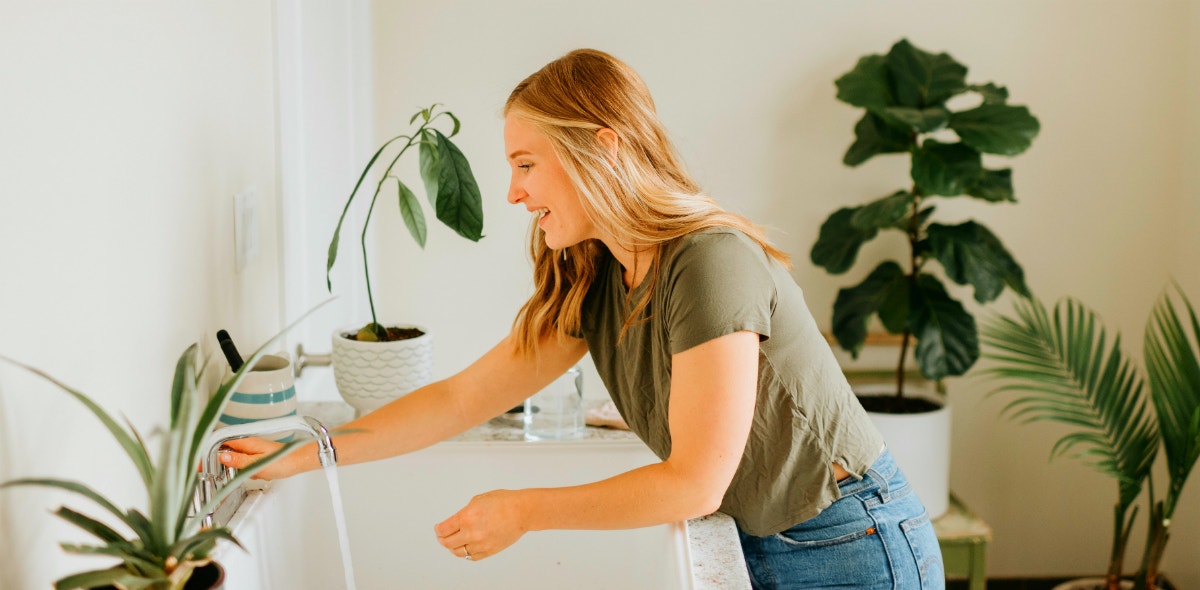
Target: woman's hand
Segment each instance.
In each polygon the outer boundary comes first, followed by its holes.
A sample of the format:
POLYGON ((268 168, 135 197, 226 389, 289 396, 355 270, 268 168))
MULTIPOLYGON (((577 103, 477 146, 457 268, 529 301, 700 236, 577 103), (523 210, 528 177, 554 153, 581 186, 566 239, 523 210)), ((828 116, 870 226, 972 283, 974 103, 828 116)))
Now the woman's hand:
MULTIPOLYGON (((225 442, 218 456, 221 464, 241 470, 246 468, 280 448, 283 444, 255 437, 246 437, 225 442)), ((252 476, 253 479, 271 480, 288 477, 300 472, 293 464, 293 459, 299 453, 294 452, 276 461, 266 468, 252 476)))
POLYGON ((473 497, 468 505, 449 518, 434 527, 439 542, 456 556, 476 561, 496 554, 516 542, 526 531, 519 491, 497 490, 473 497))

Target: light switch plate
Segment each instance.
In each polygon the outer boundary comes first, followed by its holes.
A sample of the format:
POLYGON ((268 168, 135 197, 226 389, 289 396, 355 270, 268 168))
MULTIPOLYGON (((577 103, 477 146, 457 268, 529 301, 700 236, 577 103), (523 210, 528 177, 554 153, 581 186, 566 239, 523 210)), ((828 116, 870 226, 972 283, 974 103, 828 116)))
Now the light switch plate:
POLYGON ((259 252, 258 211, 258 199, 256 191, 252 186, 234 196, 236 271, 240 273, 256 259, 259 252))

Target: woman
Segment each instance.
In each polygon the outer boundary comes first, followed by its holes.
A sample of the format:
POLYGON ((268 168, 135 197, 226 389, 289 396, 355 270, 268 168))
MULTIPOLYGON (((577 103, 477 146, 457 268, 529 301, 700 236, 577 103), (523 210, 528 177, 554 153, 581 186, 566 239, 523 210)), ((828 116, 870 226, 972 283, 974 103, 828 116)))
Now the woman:
MULTIPOLYGON (((722 210, 690 179, 666 135, 646 86, 631 68, 604 52, 578 49, 549 64, 520 83, 506 102, 504 138, 512 177, 507 199, 537 216, 531 238, 536 290, 520 311, 509 336, 461 373, 417 390, 347 425, 361 432, 337 437, 341 464, 379 459, 423 448, 500 414, 561 375, 588 351, 624 420, 663 461, 584 486, 486 492, 434 528, 440 543, 457 556, 478 561, 499 553, 530 530, 634 528, 693 518, 720 510, 735 518, 754 588, 943 588, 941 557, 928 517, 853 394, 787 269, 787 256, 769 244, 760 229, 742 217, 722 210)), ((315 452, 294 453, 261 473, 275 479, 318 467, 315 452)), ((221 460, 240 468, 275 446, 249 439, 221 460)))

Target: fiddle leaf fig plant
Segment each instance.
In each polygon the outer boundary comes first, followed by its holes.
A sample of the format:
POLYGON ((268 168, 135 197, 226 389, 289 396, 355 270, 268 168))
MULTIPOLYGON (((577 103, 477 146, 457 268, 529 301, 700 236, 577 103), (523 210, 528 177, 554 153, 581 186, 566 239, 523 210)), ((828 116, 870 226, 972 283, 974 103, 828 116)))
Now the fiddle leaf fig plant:
POLYGON ((907 185, 863 205, 838 209, 823 223, 810 255, 812 262, 834 275, 851 270, 862 245, 886 231, 901 232, 907 239, 907 255, 899 260, 884 260, 859 284, 839 290, 833 309, 832 332, 839 345, 857 358, 866 338, 870 320, 877 316, 888 333, 903 335, 896 375, 896 397, 903 398, 906 359, 910 342, 915 341, 915 359, 923 376, 931 380, 964 374, 979 358, 978 332, 973 317, 947 290, 931 264, 936 262, 951 282, 972 287, 975 300, 982 305, 996 299, 1006 287, 1028 298, 1023 270, 997 236, 976 220, 950 224, 934 222, 937 199, 968 197, 991 203, 1015 202, 1011 169, 985 167, 982 155, 1015 156, 1027 150, 1040 130, 1039 122, 1026 107, 1008 104, 1008 90, 993 83, 969 84, 966 67, 945 53, 931 54, 902 39, 885 55, 873 54, 860 58, 854 68, 836 80, 837 99, 865 110, 855 127, 855 140, 843 156, 843 163, 854 168, 880 154, 905 154, 911 160, 907 185), (947 102, 961 95, 974 96, 975 105, 953 111, 947 102))
POLYGON ((410 119, 410 127, 420 121, 413 133, 390 138, 376 151, 362 171, 345 204, 328 249, 326 276, 328 290, 333 291, 330 273, 337 259, 340 233, 351 205, 377 161, 388 161, 384 154, 395 151, 377 181, 360 236, 363 258, 363 267, 372 321, 357 332, 356 339, 368 341, 386 341, 406 338, 403 330, 386 328, 378 322, 372 293, 366 243, 367 230, 378 198, 390 181, 394 181, 400 214, 408 230, 420 247, 424 248, 427 238, 427 225, 424 212, 416 195, 393 171, 400 158, 414 145, 418 145, 420 171, 427 198, 434 210, 437 219, 463 237, 475 242, 482 238, 483 215, 481 194, 468 161, 462 152, 451 140, 460 130, 460 120, 448 110, 438 110, 439 103, 417 111, 410 119), (451 122, 452 128, 447 135, 433 125, 440 119, 451 122))

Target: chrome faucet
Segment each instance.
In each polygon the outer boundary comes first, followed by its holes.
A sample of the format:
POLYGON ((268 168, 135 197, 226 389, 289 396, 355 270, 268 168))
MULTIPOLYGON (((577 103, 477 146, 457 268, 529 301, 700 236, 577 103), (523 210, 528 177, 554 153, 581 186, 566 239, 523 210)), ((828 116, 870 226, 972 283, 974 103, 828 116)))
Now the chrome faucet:
MULTIPOLYGON (((309 435, 317 441, 319 461, 323 468, 336 465, 336 450, 326 427, 318 420, 309 416, 294 415, 219 428, 208 435, 202 447, 204 452, 199 484, 196 489, 194 508, 198 512, 215 496, 219 490, 236 476, 236 469, 222 465, 218 460, 222 445, 235 439, 291 432, 297 432, 309 435)), ((215 511, 201 515, 203 527, 212 527, 215 511)), ((244 493, 239 497, 244 499, 244 493)))

